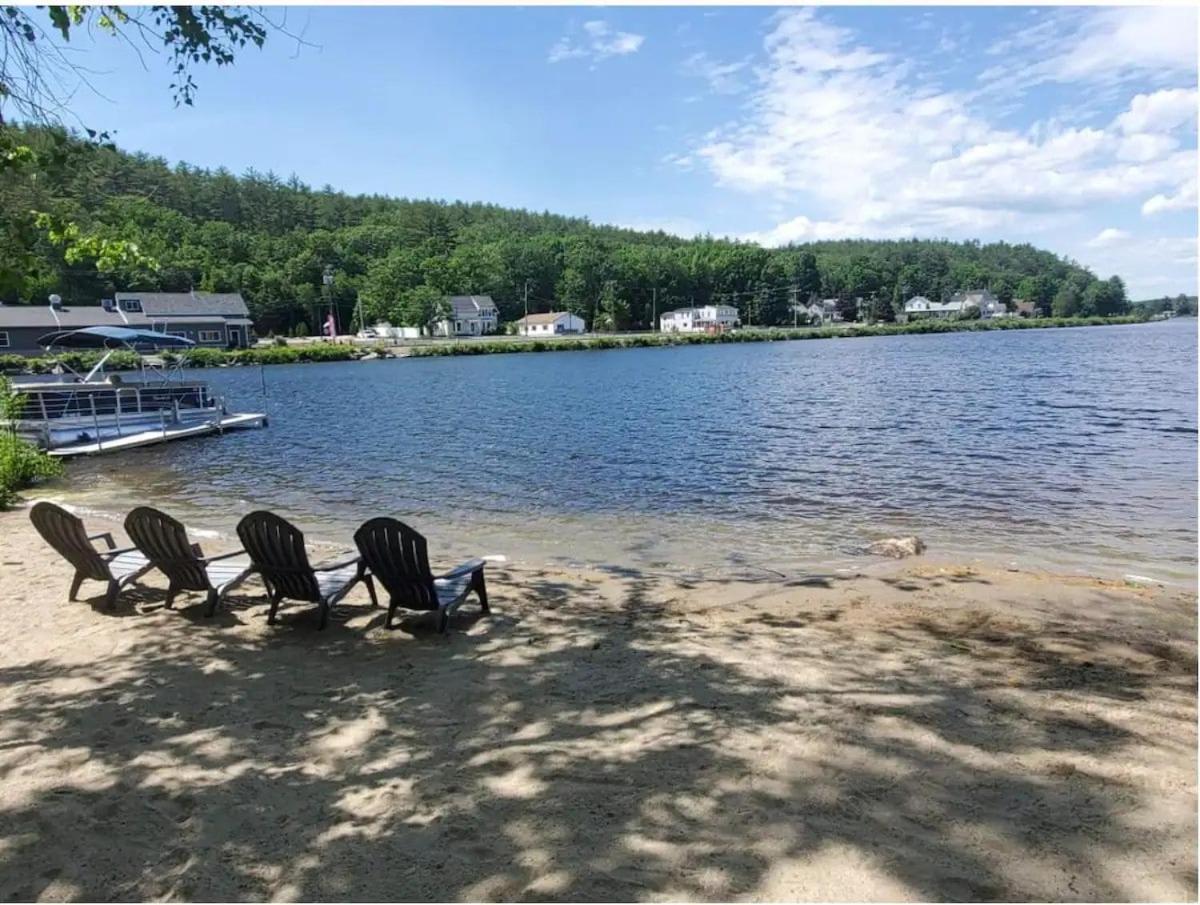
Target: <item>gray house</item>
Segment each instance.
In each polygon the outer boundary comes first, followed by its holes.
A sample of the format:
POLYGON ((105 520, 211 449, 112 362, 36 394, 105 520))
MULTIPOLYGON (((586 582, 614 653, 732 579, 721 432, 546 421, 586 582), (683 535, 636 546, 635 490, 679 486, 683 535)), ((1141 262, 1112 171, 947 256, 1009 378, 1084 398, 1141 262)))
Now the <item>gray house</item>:
POLYGON ((37 344, 38 338, 55 331, 102 325, 137 327, 182 336, 199 345, 213 348, 246 347, 253 337, 253 325, 244 301, 239 293, 192 293, 122 292, 98 305, 0 305, 0 354, 11 353, 27 355, 41 354, 42 350, 37 344))
POLYGON ((434 322, 432 331, 434 336, 469 336, 496 333, 498 326, 498 312, 494 302, 490 296, 451 296, 448 300, 449 318, 434 322))

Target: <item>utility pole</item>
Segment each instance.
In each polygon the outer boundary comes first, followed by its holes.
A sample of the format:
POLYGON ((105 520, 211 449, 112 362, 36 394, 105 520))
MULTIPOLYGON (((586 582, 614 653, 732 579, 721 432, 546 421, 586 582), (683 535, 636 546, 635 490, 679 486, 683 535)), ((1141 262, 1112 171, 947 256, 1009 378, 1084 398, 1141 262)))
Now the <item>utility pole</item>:
POLYGON ((652 332, 656 332, 658 328, 657 315, 657 287, 653 287, 652 292, 652 315, 651 324, 652 332))
POLYGON ((528 318, 529 314, 528 303, 529 285, 530 281, 527 278, 524 282, 524 312, 526 320, 526 326, 528 329, 528 318))
POLYGON ((791 302, 793 313, 794 328, 798 326, 798 286, 792 286, 794 287, 790 290, 791 302))
POLYGON ((337 315, 334 305, 332 290, 334 280, 333 267, 327 264, 324 269, 323 274, 323 285, 330 314, 333 320, 334 330, 334 336, 330 338, 336 341, 336 337, 340 330, 337 315))

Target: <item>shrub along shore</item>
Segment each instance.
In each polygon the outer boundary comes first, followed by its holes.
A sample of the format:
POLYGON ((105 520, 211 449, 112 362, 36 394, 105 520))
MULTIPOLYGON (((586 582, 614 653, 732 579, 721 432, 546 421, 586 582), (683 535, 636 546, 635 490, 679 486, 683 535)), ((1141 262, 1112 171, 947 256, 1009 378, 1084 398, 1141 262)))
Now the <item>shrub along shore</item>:
MULTIPOLYGON (((908 323, 848 324, 834 327, 746 328, 723 334, 622 334, 536 339, 511 337, 490 339, 423 341, 415 344, 370 346, 316 342, 302 345, 269 345, 237 350, 198 348, 188 352, 188 367, 285 364, 392 357, 418 357, 559 351, 577 351, 626 348, 844 338, 955 332, 1094 326, 1140 323, 1146 318, 1132 315, 1102 318, 1007 318, 988 320, 924 320, 908 323)), ((100 358, 97 352, 67 352, 55 356, 33 357, 0 354, 0 372, 11 374, 41 374, 50 372, 58 361, 78 370, 90 368, 100 358)), ((110 370, 136 369, 139 359, 133 352, 117 351, 105 366, 110 370)), ((163 353, 164 360, 175 361, 175 354, 163 353)))

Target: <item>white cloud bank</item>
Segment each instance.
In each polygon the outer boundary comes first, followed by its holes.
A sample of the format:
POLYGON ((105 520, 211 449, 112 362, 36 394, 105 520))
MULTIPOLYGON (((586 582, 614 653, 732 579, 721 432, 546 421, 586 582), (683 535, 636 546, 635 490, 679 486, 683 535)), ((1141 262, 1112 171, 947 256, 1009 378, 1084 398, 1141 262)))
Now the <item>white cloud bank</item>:
MULTIPOLYGON (((863 44, 853 32, 830 22, 824 14, 804 9, 778 14, 764 43, 765 62, 755 70, 756 84, 742 119, 713 131, 675 160, 708 168, 718 185, 767 198, 785 207, 802 205, 805 213, 744 237, 764 244, 858 236, 877 237, 1006 235, 1018 242, 1056 228, 1098 205, 1125 202, 1149 215, 1196 205, 1195 87, 1170 87, 1138 93, 1118 116, 1103 125, 1068 127, 1053 119, 1022 131, 997 127, 979 112, 977 99, 924 80, 903 60, 863 44)), ((1190 48, 1191 82, 1195 81, 1195 11, 1188 9, 1101 9, 1071 20, 1090 47, 1062 46, 1030 71, 1022 59, 1010 58, 1009 67, 1024 72, 1026 84, 1048 79, 1111 80, 1154 63, 1161 71, 1183 69, 1190 48), (1116 71, 1100 64, 1135 39, 1150 42, 1116 71), (1103 53, 1089 45, 1109 40, 1103 53)), ((1063 27, 1056 21, 1026 40, 1037 48, 1063 27)))
POLYGON ((574 38, 565 35, 551 47, 548 56, 548 63, 556 63, 571 59, 587 59, 594 63, 616 56, 623 56, 635 53, 640 49, 645 39, 644 35, 616 30, 605 20, 591 20, 583 23, 581 30, 583 34, 574 38))

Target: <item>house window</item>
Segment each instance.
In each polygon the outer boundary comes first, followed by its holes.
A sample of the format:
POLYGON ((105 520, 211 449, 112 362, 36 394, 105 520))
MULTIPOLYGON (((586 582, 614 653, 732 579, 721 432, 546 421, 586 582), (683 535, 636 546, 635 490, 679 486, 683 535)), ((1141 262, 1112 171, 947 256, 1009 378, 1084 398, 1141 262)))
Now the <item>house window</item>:
POLYGON ((0 348, 8 348, 10 345, 9 333, 6 331, 0 331, 0 348))
POLYGON ((218 342, 222 341, 222 336, 220 331, 212 330, 199 330, 199 342, 218 342))
POLYGON ((139 299, 124 299, 120 301, 121 309, 126 312, 135 313, 139 313, 143 311, 142 305, 139 299))

